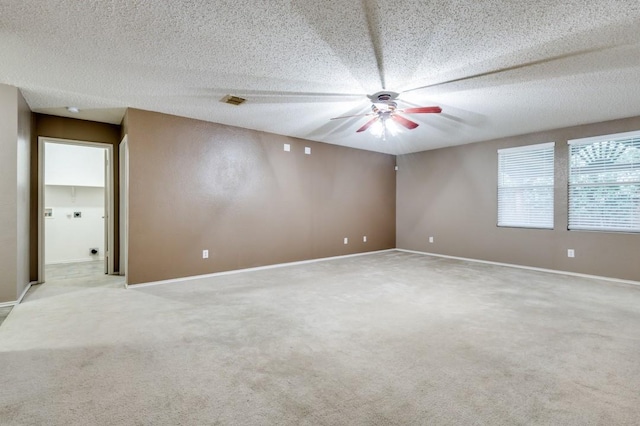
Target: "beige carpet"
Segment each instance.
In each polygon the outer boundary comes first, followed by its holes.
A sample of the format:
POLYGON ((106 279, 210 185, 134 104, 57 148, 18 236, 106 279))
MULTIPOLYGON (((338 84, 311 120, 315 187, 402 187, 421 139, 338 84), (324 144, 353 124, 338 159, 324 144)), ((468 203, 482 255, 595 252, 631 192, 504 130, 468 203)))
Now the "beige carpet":
POLYGON ((594 280, 395 252, 385 253, 130 290, 120 289, 121 283, 107 278, 86 282, 63 280, 35 288, 0 327, 0 423, 4 425, 161 425, 404 425, 408 424, 449 425, 640 425, 640 287, 594 280))

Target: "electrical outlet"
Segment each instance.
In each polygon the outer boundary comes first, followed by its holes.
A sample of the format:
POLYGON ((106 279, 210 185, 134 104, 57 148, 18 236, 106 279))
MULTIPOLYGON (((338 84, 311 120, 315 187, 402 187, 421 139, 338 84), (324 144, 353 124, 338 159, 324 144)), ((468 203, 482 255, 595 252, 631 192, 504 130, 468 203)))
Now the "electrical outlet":
POLYGON ((290 152, 291 149, 290 144, 284 144, 284 151, 286 152, 290 152))
POLYGON ((209 257, 209 253, 208 250, 203 250, 202 253, 202 257, 203 259, 207 259, 209 257))
POLYGON ((434 243, 434 238, 435 237, 431 236, 429 238, 429 243, 434 243))
POLYGON ((568 249, 567 251, 567 255, 569 258, 573 258, 575 257, 575 253, 574 249, 568 249))
POLYGON ((309 147, 305 147, 305 153, 306 155, 310 155, 311 153, 311 148, 309 147))
POLYGON ((363 242, 365 242, 366 244, 367 240, 367 236, 363 236, 363 242))
POLYGON ((345 245, 348 244, 348 239, 346 236, 344 239, 344 243, 345 245))

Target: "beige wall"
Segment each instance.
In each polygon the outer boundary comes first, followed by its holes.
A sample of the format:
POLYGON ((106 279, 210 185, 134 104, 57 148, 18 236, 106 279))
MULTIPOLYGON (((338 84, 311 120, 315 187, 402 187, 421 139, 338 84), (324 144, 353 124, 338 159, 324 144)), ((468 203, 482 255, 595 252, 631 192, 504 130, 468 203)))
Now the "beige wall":
POLYGON ((29 229, 28 222, 29 202, 29 146, 31 127, 31 113, 18 88, 0 84, 0 169, 3 175, 0 184, 0 303, 16 301, 29 282, 29 229))
POLYGON ((130 159, 129 240, 128 282, 132 284, 308 259, 391 248, 395 247, 395 160, 393 156, 318 143, 145 111, 130 109, 126 117, 130 159), (209 249, 209 259, 202 259, 202 249, 209 249), (283 152, 283 143, 291 144, 291 152, 283 152), (305 146, 311 147, 312 155, 304 155, 305 146), (343 237, 349 237, 349 245, 343 245, 343 237), (368 237, 368 243, 361 242, 364 235, 368 237))
POLYGON ((30 267, 31 280, 37 280, 38 250, 38 216, 37 207, 38 181, 37 177, 38 169, 38 136, 71 140, 106 143, 113 146, 114 158, 112 162, 114 175, 115 217, 115 244, 114 263, 117 271, 119 260, 119 224, 118 220, 119 202, 118 146, 121 139, 121 130, 120 126, 110 124, 39 114, 35 114, 35 128, 31 142, 31 196, 34 201, 31 206, 30 225, 31 230, 30 247, 31 258, 30 267))
POLYGON ((17 279, 17 125, 18 117, 17 100, 17 88, 0 84, 0 170, 2 170, 2 177, 0 183, 0 303, 5 302, 15 301, 17 297, 16 287, 17 279))
POLYGON ((637 258, 640 251, 640 234, 567 231, 567 200, 568 140, 577 138, 640 130, 640 117, 632 118, 569 128, 401 156, 396 159, 400 169, 397 176, 397 240, 399 248, 456 256, 640 281, 640 263, 637 258), (497 227, 497 149, 546 142, 555 141, 555 230, 536 230, 497 227), (567 258, 568 248, 576 249, 576 258, 567 258), (428 236, 434 236, 434 243, 428 243, 428 236))
MULTIPOLYGON (((17 147, 17 218, 18 216, 17 229, 18 234, 17 247, 18 260, 17 273, 18 277, 17 284, 17 296, 21 295, 31 281, 30 276, 30 208, 31 204, 30 191, 30 158, 33 114, 22 95, 18 90, 18 114, 17 147)), ((35 204, 37 199, 32 200, 35 204)))

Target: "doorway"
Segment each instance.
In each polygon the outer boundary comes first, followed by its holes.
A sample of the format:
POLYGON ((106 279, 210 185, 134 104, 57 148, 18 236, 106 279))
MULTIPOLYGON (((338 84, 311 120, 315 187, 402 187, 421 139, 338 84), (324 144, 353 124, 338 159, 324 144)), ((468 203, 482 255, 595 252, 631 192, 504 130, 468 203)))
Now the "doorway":
POLYGON ((113 189, 113 176, 110 165, 113 157, 113 146, 107 144, 39 137, 38 188, 39 188, 38 201, 39 208, 38 247, 38 283, 44 283, 49 273, 54 278, 61 278, 67 275, 85 276, 114 274, 114 262, 111 254, 114 240, 113 189))

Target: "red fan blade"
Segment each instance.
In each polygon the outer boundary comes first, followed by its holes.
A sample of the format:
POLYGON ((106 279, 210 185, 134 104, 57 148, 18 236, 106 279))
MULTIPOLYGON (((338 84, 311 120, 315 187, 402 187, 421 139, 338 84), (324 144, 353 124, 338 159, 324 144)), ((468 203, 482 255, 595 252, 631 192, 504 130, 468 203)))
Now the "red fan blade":
POLYGON ((368 116, 375 115, 372 113, 369 113, 365 114, 360 114, 343 116, 335 117, 330 119, 330 120, 334 120, 339 119, 357 117, 368 116))
POLYGON ((407 113, 441 113, 442 111, 441 107, 436 106, 432 106, 430 107, 422 107, 408 108, 400 110, 398 110, 398 112, 407 113))
POLYGON ((394 114, 390 116, 392 119, 408 129, 414 129, 419 126, 418 125, 418 124, 401 116, 394 114))
POLYGON ((366 130, 378 120, 380 118, 377 116, 375 117, 366 123, 360 128, 356 131, 358 132, 362 132, 366 130))

